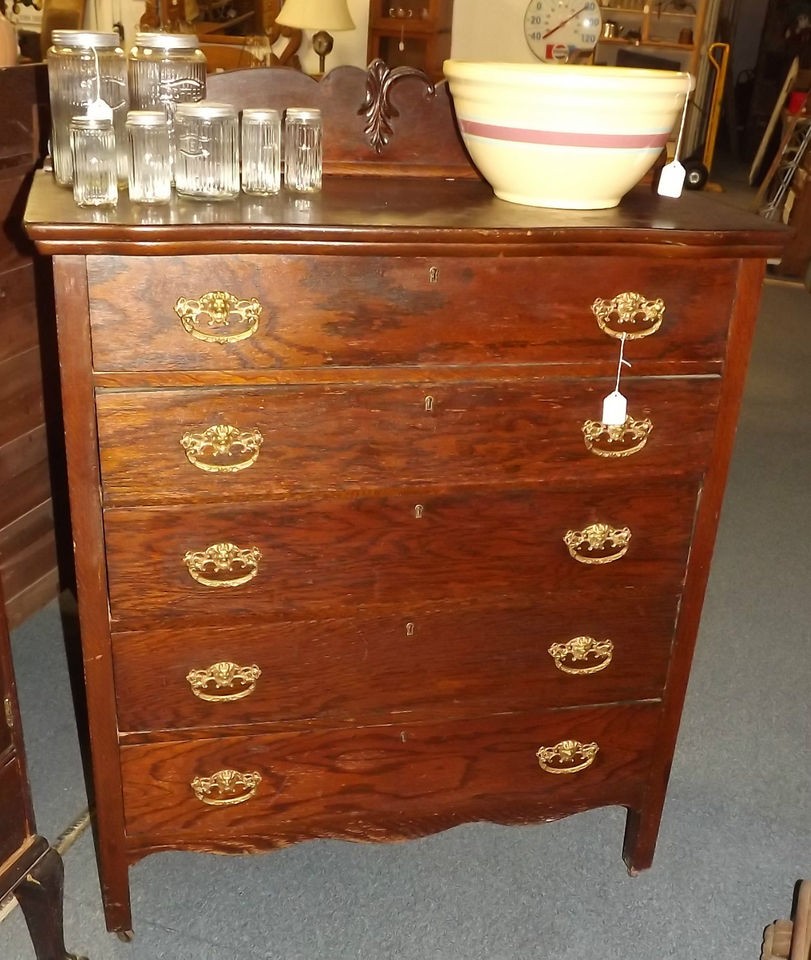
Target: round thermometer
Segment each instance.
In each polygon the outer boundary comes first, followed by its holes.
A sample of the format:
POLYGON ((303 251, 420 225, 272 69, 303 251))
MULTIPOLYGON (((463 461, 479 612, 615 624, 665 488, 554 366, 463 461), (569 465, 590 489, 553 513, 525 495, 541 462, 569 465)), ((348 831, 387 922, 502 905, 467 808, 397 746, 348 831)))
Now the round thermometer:
POLYGON ((599 40, 602 22, 600 6, 597 0, 531 0, 526 10, 524 25, 526 40, 533 54, 542 61, 566 62, 573 58, 573 54, 591 51, 599 40))

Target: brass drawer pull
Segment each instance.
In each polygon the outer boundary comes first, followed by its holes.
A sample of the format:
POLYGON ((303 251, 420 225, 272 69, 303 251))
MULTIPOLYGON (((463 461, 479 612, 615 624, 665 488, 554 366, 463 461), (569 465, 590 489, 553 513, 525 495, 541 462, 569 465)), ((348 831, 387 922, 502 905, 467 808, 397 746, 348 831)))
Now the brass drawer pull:
POLYGON ((574 740, 564 740, 551 747, 540 747, 536 754, 541 769, 552 774, 572 774, 582 771, 592 764, 599 750, 598 744, 593 742, 585 744, 574 740))
POLYGON ((213 544, 201 551, 187 551, 182 559, 193 579, 204 586, 215 587, 236 587, 251 581, 257 574, 261 553, 257 547, 243 549, 232 543, 224 542, 213 544))
POLYGON ((222 661, 213 664, 206 668, 189 671, 186 677, 194 695, 202 700, 210 702, 229 702, 243 699, 252 693, 262 672, 255 663, 244 667, 230 661, 222 661), (208 689, 213 684, 215 691, 208 689), (222 690, 233 692, 215 692, 222 690))
POLYGON ((203 341, 220 344, 233 343, 246 339, 252 335, 257 329, 262 308, 257 298, 241 299, 225 291, 212 291, 204 294, 198 299, 178 297, 174 309, 184 329, 193 337, 203 341))
POLYGON ((614 644, 610 639, 599 641, 589 636, 581 636, 570 639, 567 643, 555 644, 549 647, 548 651, 554 661, 556 668, 562 672, 574 675, 585 675, 597 673, 610 665, 613 656, 614 644))
POLYGON ((208 777, 196 777, 191 781, 190 785, 197 799, 208 805, 215 806, 225 806, 236 805, 247 801, 254 796, 262 779, 261 775, 257 772, 242 773, 231 769, 223 769, 208 777))
POLYGON ((640 339, 656 332, 661 325, 666 305, 661 299, 648 300, 641 294, 631 291, 622 293, 608 300, 597 298, 591 308, 597 320, 598 325, 603 332, 614 338, 640 339))
POLYGON ((263 441, 263 436, 257 428, 243 431, 234 426, 223 424, 215 424, 198 433, 184 432, 180 441, 189 462, 202 471, 213 473, 234 473, 248 468, 257 461, 263 441), (223 462, 214 458, 237 457, 230 462, 223 462))
POLYGON ((568 530, 563 539, 572 557, 579 562, 586 564, 606 564, 619 559, 627 552, 631 535, 630 528, 613 528, 609 525, 604 523, 594 523, 579 531, 568 530), (613 548, 615 552, 598 556, 589 555, 596 550, 603 550, 608 547, 613 548), (581 552, 584 547, 587 553, 581 552))
POLYGON ((608 425, 600 421, 586 420, 583 425, 582 431, 586 448, 594 455, 609 458, 629 457, 643 449, 653 428, 652 422, 648 419, 637 421, 628 416, 622 425, 608 425))

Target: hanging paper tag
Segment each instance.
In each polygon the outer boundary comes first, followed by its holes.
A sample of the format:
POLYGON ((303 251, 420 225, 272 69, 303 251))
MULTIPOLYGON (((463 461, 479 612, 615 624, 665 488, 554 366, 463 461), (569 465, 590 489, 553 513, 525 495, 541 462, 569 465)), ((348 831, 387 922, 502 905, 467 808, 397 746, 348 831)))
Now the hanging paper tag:
POLYGON ((113 111, 107 102, 101 99, 96 99, 88 103, 86 109, 86 116, 91 119, 113 121, 113 111))
POLYGON ((679 198, 682 194, 686 173, 685 169, 681 163, 677 161, 673 161, 662 168, 658 183, 657 191, 659 195, 671 198, 679 198))
POLYGON ((617 389, 604 398, 603 404, 602 421, 605 426, 621 425, 625 422, 627 407, 627 400, 617 389))

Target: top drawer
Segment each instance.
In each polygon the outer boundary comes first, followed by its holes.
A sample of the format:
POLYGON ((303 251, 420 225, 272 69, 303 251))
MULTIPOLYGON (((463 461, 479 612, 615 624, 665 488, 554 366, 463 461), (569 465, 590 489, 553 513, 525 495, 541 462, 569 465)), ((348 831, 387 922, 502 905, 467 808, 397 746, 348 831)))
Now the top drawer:
POLYGON ((598 298, 605 301, 609 327, 634 337, 631 360, 712 362, 721 359, 737 272, 736 261, 667 261, 659 259, 607 257, 506 258, 246 255, 230 258, 211 256, 166 258, 93 256, 87 257, 94 366, 97 371, 240 370, 410 365, 616 362, 618 340, 601 329, 592 307, 598 298), (626 296, 613 312, 611 300, 631 294, 645 302, 626 296))

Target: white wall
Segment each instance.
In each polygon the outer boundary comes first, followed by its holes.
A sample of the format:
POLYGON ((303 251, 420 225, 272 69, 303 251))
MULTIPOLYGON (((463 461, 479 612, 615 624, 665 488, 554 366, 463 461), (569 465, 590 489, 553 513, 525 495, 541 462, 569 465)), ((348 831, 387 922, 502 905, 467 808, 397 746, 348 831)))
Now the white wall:
POLYGON ((456 59, 505 61, 514 62, 537 62, 524 37, 524 17, 529 0, 459 0, 455 0, 453 20, 451 56, 456 59))

